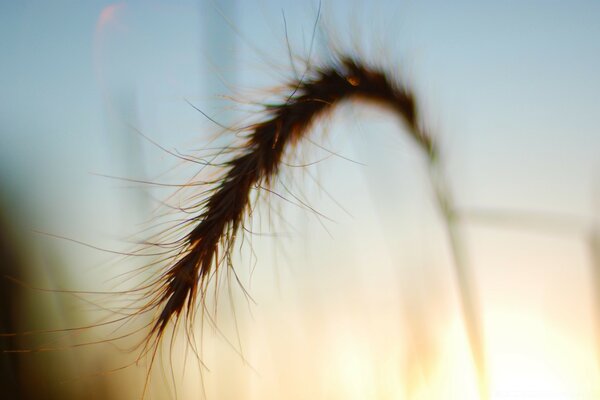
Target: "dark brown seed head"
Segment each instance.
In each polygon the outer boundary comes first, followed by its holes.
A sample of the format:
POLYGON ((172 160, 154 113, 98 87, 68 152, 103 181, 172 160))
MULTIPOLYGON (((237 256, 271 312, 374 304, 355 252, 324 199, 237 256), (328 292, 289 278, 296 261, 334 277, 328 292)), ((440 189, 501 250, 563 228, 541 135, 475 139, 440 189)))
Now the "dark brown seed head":
POLYGON ((320 117, 327 115, 340 102, 356 99, 384 106, 400 117, 406 127, 407 132, 430 159, 435 159, 437 153, 431 137, 423 130, 414 95, 407 87, 393 81, 384 71, 370 67, 351 57, 337 57, 332 64, 307 73, 302 81, 291 82, 288 86, 291 92, 286 100, 277 104, 265 105, 267 116, 265 120, 246 129, 247 135, 242 149, 227 162, 222 176, 202 206, 200 214, 191 220, 195 225, 181 243, 180 255, 155 282, 154 295, 144 309, 157 311, 148 339, 157 345, 169 323, 183 313, 191 319, 198 302, 203 302, 210 281, 230 252, 237 233, 243 225, 249 211, 252 189, 259 187, 268 187, 276 177, 286 151, 296 145, 310 130, 312 124, 320 117))

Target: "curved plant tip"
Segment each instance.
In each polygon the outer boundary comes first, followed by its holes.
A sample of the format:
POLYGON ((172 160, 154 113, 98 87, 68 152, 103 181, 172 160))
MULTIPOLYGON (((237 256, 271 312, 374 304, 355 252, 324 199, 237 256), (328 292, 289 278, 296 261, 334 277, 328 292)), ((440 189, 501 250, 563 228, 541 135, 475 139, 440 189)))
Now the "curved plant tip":
POLYGON ((410 88, 382 69, 369 65, 350 55, 337 54, 324 66, 311 68, 299 79, 289 82, 285 87, 284 100, 275 104, 264 104, 265 117, 262 121, 245 127, 242 131, 242 143, 222 150, 230 158, 223 164, 219 164, 220 174, 216 180, 207 183, 207 189, 191 208, 198 212, 186 221, 189 231, 177 243, 171 260, 154 280, 140 288, 148 296, 139 313, 152 313, 153 317, 141 356, 150 353, 150 369, 161 341, 169 325, 176 327, 182 319, 187 323, 188 333, 193 333, 192 328, 197 310, 205 312, 207 296, 211 283, 217 281, 219 272, 224 268, 232 270, 231 255, 238 234, 247 229, 244 225, 251 214, 252 192, 258 189, 269 191, 285 161, 285 153, 297 146, 310 132, 312 125, 321 118, 326 117, 342 102, 354 100, 372 104, 389 110, 401 120, 407 133, 427 159, 438 206, 450 234, 450 243, 454 259, 454 268, 473 357, 479 377, 481 398, 487 398, 485 363, 475 292, 468 269, 460 256, 463 251, 457 239, 453 205, 440 168, 439 155, 436 143, 426 130, 420 115, 415 95, 410 88))
POLYGON ((193 206, 201 210, 188 221, 194 226, 179 244, 177 257, 153 283, 152 296, 145 306, 144 311, 154 310, 156 314, 147 341, 160 340, 170 322, 178 319, 182 314, 187 318, 193 318, 195 308, 203 306, 210 281, 223 266, 231 267, 228 261, 237 235, 243 227, 249 211, 253 189, 264 187, 268 188, 277 177, 286 150, 297 145, 303 137, 309 134, 312 124, 320 118, 328 115, 341 102, 354 99, 385 106, 400 117, 410 135, 432 162, 437 158, 437 152, 432 139, 422 127, 414 93, 405 85, 393 80, 382 70, 368 66, 353 57, 340 55, 331 64, 307 72, 301 81, 290 82, 287 86, 289 93, 287 99, 278 104, 264 105, 267 115, 264 121, 245 127, 244 143, 223 167, 223 173, 200 203, 193 206))

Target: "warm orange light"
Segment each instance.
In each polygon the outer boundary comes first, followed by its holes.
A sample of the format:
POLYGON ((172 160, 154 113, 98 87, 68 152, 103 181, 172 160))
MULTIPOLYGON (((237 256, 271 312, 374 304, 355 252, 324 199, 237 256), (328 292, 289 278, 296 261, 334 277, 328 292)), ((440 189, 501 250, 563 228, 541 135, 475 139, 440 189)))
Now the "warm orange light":
POLYGON ((125 3, 121 2, 122 3, 115 3, 107 6, 102 10, 98 19, 98 29, 101 29, 107 24, 114 21, 116 16, 119 11, 125 7, 125 3))

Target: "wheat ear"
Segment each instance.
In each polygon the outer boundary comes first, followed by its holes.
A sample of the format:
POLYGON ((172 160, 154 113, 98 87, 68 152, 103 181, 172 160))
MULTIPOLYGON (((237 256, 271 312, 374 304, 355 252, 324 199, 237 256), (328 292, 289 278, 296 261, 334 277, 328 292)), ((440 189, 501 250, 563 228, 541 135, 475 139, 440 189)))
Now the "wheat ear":
POLYGON ((472 284, 463 260, 456 229, 455 215, 449 194, 440 173, 438 150, 432 138, 427 132, 420 118, 414 94, 410 88, 393 80, 382 70, 368 66, 353 57, 339 55, 327 66, 308 71, 301 80, 292 82, 287 87, 290 93, 286 100, 278 104, 264 105, 268 116, 264 121, 247 127, 245 142, 224 166, 224 171, 204 200, 195 206, 202 211, 189 221, 195 226, 181 241, 178 256, 151 286, 153 294, 143 310, 156 312, 147 342, 157 345, 170 321, 178 321, 182 313, 190 323, 198 303, 203 307, 210 281, 222 266, 227 263, 237 234, 243 226, 250 210, 251 194, 254 189, 270 186, 282 164, 285 151, 296 145, 309 131, 315 121, 331 112, 342 101, 359 100, 385 107, 398 116, 404 124, 407 132, 427 158, 438 204, 446 223, 455 260, 455 270, 470 342, 477 369, 483 377, 483 361, 482 338, 479 327, 472 284))

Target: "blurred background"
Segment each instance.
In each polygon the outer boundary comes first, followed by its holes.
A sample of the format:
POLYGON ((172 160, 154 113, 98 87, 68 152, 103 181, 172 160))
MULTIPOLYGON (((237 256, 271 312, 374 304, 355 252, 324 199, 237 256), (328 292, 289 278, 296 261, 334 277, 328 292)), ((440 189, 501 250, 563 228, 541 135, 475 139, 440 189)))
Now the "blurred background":
MULTIPOLYGON (((1 397, 30 399, 139 399, 146 381, 147 361, 137 363, 136 336, 117 341, 106 340, 135 331, 134 325, 65 330, 101 323, 127 304, 127 295, 65 293, 69 290, 99 292, 134 288, 145 276, 127 274, 153 261, 152 257, 121 257, 109 251, 126 252, 181 217, 177 212, 158 219, 165 201, 176 207, 190 201, 173 187, 146 185, 142 181, 176 184, 192 179, 201 168, 172 154, 202 154, 238 140, 193 107, 225 126, 257 118, 257 103, 271 98, 277 87, 303 74, 308 59, 316 66, 327 61, 333 46, 385 67, 415 88, 429 129, 440 141, 450 188, 458 208, 467 264, 474 277, 484 344, 490 399, 591 399, 600 397, 600 242, 598 232, 600 201, 600 134, 597 119, 600 101, 600 3, 593 1, 413 2, 225 0, 131 1, 26 1, 0 3, 0 255, 1 397)), ((235 255, 236 270, 252 300, 234 283, 222 285, 214 325, 199 323, 189 343, 180 333, 160 352, 146 392, 147 398, 274 399, 477 399, 477 384, 445 231, 433 198, 423 157, 393 117, 377 108, 348 103, 317 127, 295 156, 296 163, 310 166, 285 168, 278 189, 303 199, 327 218, 274 197, 258 205, 249 233, 235 255)))

